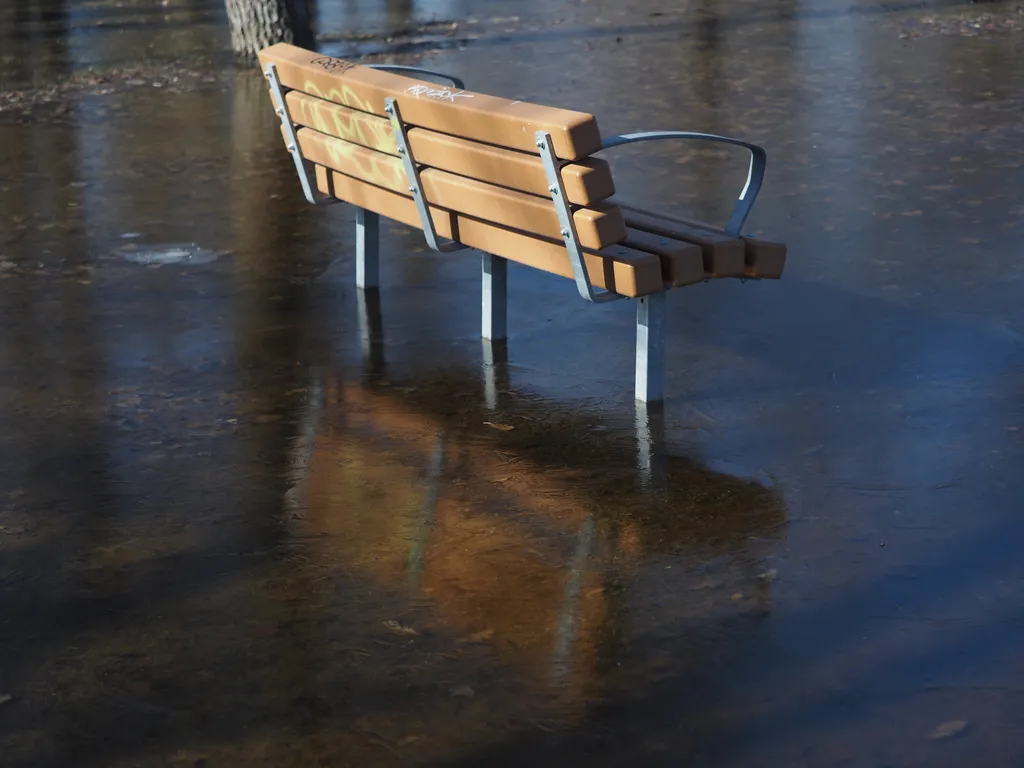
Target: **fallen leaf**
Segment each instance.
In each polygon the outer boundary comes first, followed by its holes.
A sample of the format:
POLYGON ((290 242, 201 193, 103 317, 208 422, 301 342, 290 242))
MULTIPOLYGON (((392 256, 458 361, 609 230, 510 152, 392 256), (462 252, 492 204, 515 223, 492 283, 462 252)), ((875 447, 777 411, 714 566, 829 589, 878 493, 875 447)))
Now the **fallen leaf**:
POLYGON ((473 688, 467 685, 461 685, 451 688, 450 692, 453 696, 472 697, 474 696, 475 692, 473 688))
POLYGON ((395 634, 406 635, 418 635, 418 632, 413 628, 405 626, 394 620, 388 620, 383 622, 383 625, 395 634))
POLYGON ((939 725, 927 736, 931 740, 937 740, 947 738, 955 735, 963 731, 967 726, 966 720, 950 720, 939 725))
POLYGON ((515 428, 513 426, 504 424, 485 421, 484 424, 489 426, 497 430, 502 431, 511 431, 515 428))
POLYGON ((462 640, 463 643, 475 643, 489 640, 494 635, 494 631, 491 627, 472 634, 462 640))
POLYGON ((13 695, 0 693, 0 705, 4 704, 12 700, 13 700, 13 695))

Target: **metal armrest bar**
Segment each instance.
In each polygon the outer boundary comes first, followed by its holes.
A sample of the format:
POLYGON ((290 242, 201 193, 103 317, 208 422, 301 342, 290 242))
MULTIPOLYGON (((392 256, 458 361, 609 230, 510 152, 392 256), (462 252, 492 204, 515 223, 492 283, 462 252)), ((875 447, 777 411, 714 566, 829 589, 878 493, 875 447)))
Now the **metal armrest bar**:
POLYGON ((416 67, 402 65, 382 64, 372 64, 367 67, 384 71, 396 72, 400 74, 407 73, 411 73, 436 77, 448 81, 455 87, 459 89, 465 89, 465 84, 461 79, 454 76, 434 71, 416 67))
POLYGON ((462 250, 467 247, 452 240, 442 239, 438 237, 420 181, 418 169, 409 143, 405 124, 402 120, 399 107, 395 99, 388 97, 385 101, 385 111, 388 116, 409 183, 409 189, 415 202, 427 244, 433 250, 446 253, 462 250))
POLYGON ((285 132, 287 149, 291 153, 306 201, 314 205, 326 205, 338 202, 335 198, 317 195, 310 177, 310 165, 302 156, 296 135, 295 128, 289 113, 283 91, 275 64, 269 62, 264 69, 264 74, 269 82, 272 97, 276 113, 280 119, 285 132))
POLYGON ((611 291, 595 291, 589 279, 570 204, 567 199, 550 135, 543 131, 538 131, 535 135, 549 185, 549 189, 559 221, 561 233, 566 246, 578 291, 581 297, 592 303, 605 303, 626 297, 611 291))
POLYGON ((762 186, 767 161, 766 152, 762 147, 734 138, 711 134, 683 131, 656 131, 641 133, 629 134, 613 137, 605 141, 602 148, 607 149, 640 142, 675 139, 702 140, 730 144, 746 148, 751 154, 747 180, 724 230, 729 235, 738 237, 762 186))

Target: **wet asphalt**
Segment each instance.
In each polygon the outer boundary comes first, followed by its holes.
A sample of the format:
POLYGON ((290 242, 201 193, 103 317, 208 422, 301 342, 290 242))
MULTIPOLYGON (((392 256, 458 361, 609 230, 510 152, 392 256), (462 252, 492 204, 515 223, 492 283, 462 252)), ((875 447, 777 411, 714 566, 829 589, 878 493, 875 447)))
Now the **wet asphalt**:
MULTIPOLYGON (((384 226, 381 292, 361 297, 354 288, 353 212, 344 205, 312 210, 303 200, 258 71, 231 67, 220 2, 0 4, 0 695, 0 766, 551 766, 1017 766, 1024 757, 1024 482, 1018 472, 1024 457, 1024 9, 1016 3, 663 2, 319 2, 322 50, 422 65, 459 75, 475 90, 593 112, 606 134, 674 128, 740 135, 769 149, 768 179, 747 230, 790 245, 786 274, 780 282, 710 282, 669 295, 666 404, 638 414, 632 401, 633 305, 585 306, 569 281, 511 265, 508 348, 487 349, 479 339, 479 264, 472 254, 432 254, 408 228, 384 226)), ((744 178, 739 155, 648 146, 610 156, 620 197, 675 213, 721 221, 744 178)))

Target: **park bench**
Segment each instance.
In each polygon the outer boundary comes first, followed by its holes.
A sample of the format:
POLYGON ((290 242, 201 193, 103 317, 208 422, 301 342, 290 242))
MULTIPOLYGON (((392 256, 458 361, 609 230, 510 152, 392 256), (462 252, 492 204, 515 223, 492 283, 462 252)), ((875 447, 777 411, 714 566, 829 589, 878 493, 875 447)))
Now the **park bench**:
POLYGON ((307 201, 316 205, 344 201, 356 207, 356 283, 361 290, 378 287, 380 215, 423 230, 429 248, 446 253, 469 248, 482 252, 482 337, 494 341, 506 339, 507 259, 573 279, 582 298, 594 304, 629 298, 637 300, 636 399, 646 403, 663 399, 665 295, 670 289, 718 278, 762 279, 782 276, 786 247, 740 234, 762 184, 767 159, 763 148, 734 138, 680 131, 632 134, 602 140, 593 115, 466 91, 458 78, 410 67, 355 64, 282 43, 264 49, 258 57, 307 201), (638 142, 671 139, 702 140, 737 145, 750 151, 748 178, 727 224, 720 229, 619 204, 608 163, 594 154, 600 151, 638 142), (450 87, 419 78, 447 80, 450 87))

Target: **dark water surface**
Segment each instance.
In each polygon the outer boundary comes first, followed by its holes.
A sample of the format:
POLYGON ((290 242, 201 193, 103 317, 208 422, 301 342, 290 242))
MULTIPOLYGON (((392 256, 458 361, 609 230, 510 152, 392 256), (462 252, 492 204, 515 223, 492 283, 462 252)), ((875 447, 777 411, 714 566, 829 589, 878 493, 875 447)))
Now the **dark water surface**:
MULTIPOLYGON (((478 263, 471 254, 430 254, 413 231, 385 226, 382 291, 366 303, 353 288, 352 210, 305 205, 259 74, 222 66, 227 38, 219 1, 162 3, 0 3, 1 87, 22 89, 80 77, 92 67, 190 65, 187 82, 141 76, 0 113, 0 766, 371 765, 1020 766, 1024 754, 1024 328, 1024 43, 1017 6, 714 2, 583 2, 319 3, 324 48, 343 53, 357 32, 385 51, 387 34, 448 19, 457 31, 410 33, 418 62, 465 77, 469 88, 594 112, 606 134, 663 127, 740 134, 769 148, 769 178, 749 228, 791 246, 782 282, 701 284, 670 297, 665 413, 635 414, 632 401, 633 306, 585 307, 569 281, 511 266, 508 356, 479 342, 478 263), (991 13, 991 29, 961 19, 991 13)), ((719 220, 743 178, 737 156, 664 147, 623 150, 612 159, 621 197, 719 220)))

